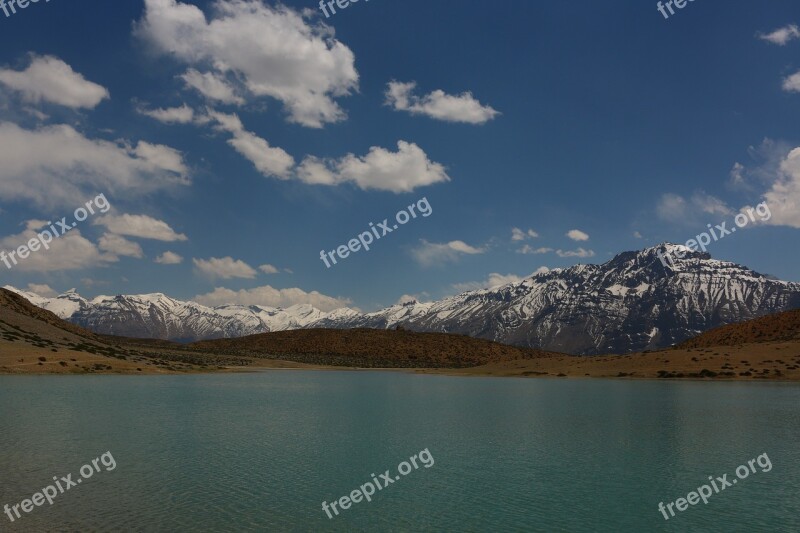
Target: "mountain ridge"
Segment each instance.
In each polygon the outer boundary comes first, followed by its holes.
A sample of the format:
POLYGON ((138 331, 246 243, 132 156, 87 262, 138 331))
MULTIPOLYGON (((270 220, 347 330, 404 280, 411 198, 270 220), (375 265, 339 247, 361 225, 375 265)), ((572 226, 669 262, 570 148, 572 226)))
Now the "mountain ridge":
POLYGON ((463 334, 506 344, 574 354, 627 353, 673 346, 706 330, 800 307, 800 284, 777 280, 735 263, 713 259, 708 253, 691 251, 684 246, 664 243, 643 250, 622 252, 602 265, 577 265, 532 275, 519 281, 492 288, 465 292, 433 302, 405 302, 368 314, 345 308, 324 312, 304 303, 284 309, 261 306, 226 305, 212 308, 167 297, 161 293, 84 299, 72 291, 51 300, 10 287, 5 287, 31 299, 32 303, 61 312, 68 321, 102 334, 189 341, 239 337, 269 332, 311 328, 342 329, 388 329, 400 326, 411 331, 463 334), (670 263, 661 260, 667 253, 674 258, 670 263))

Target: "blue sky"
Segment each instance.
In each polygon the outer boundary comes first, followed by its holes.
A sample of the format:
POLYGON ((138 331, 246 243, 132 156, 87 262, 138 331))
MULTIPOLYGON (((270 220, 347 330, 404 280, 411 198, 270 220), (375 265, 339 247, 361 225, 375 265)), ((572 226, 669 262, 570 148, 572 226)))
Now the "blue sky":
POLYGON ((540 269, 603 262, 620 252, 668 241, 682 243, 713 225, 732 220, 741 208, 767 201, 772 216, 708 246, 713 257, 738 262, 786 280, 799 281, 800 159, 797 109, 800 101, 800 9, 796 2, 695 1, 665 20, 652 1, 590 2, 360 1, 326 19, 314 2, 126 0, 122 2, 53 0, 0 18, 0 249, 22 246, 47 221, 59 220, 102 192, 113 207, 80 223, 48 251, 40 250, 3 272, 2 283, 56 293, 75 287, 84 295, 158 292, 211 305, 235 303, 283 306, 308 302, 328 311, 343 304, 373 311, 410 295, 425 300, 520 278, 540 269), (424 196, 433 210, 328 269, 319 258, 424 196))

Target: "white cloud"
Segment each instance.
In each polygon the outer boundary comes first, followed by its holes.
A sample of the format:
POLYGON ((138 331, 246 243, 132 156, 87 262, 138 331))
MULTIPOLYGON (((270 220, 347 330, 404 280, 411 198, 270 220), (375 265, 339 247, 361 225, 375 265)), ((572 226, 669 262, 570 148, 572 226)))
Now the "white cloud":
POLYGON ((415 302, 420 303, 426 302, 430 295, 426 292, 423 292, 418 294, 404 294, 396 301, 394 305, 402 305, 415 302))
POLYGON ((415 144, 404 141, 398 141, 398 151, 394 152, 378 147, 371 147, 368 154, 362 157, 349 154, 337 160, 325 160, 314 157, 306 157, 297 170, 298 178, 305 183, 314 184, 335 185, 346 182, 352 182, 364 190, 375 189, 398 193, 411 192, 416 188, 450 180, 443 165, 431 161, 422 149, 415 144))
POLYGON ((276 274, 280 272, 277 268, 272 265, 269 264, 259 265, 258 269, 264 273, 269 275, 270 274, 276 274))
POLYGON ((386 105, 392 106, 396 111, 406 111, 412 114, 421 114, 436 119, 451 122, 457 122, 473 124, 483 124, 496 117, 500 113, 489 106, 483 106, 469 91, 456 96, 447 94, 440 90, 436 90, 426 95, 419 97, 412 94, 417 82, 402 83, 393 81, 388 84, 386 92, 386 105))
POLYGON ((750 186, 747 181, 745 174, 745 168, 741 163, 736 162, 730 172, 729 176, 729 180, 727 184, 728 187, 733 190, 749 190, 750 186))
POLYGON ((218 288, 207 294, 195 296, 193 300, 203 305, 212 307, 231 304, 246 305, 259 305, 269 307, 277 307, 284 308, 300 304, 308 304, 326 312, 345 307, 351 304, 350 300, 327 296, 316 291, 308 292, 298 288, 277 289, 267 285, 246 290, 244 289, 237 291, 225 288, 218 288))
POLYGON ((208 99, 212 101, 227 104, 241 105, 245 103, 245 100, 236 94, 234 87, 230 84, 221 76, 210 72, 202 73, 194 69, 189 68, 187 72, 180 76, 184 81, 187 87, 196 90, 208 99))
POLYGON ((23 98, 28 101, 37 103, 43 101, 60 105, 75 109, 84 108, 94 108, 103 100, 109 97, 109 92, 102 86, 86 80, 81 74, 75 72, 67 63, 53 56, 39 56, 33 55, 30 65, 23 71, 16 71, 8 69, 0 69, 0 83, 22 94, 23 98))
POLYGON ((791 24, 775 30, 768 34, 758 34, 759 38, 765 41, 781 46, 785 45, 792 40, 800 38, 800 30, 797 25, 791 24))
POLYGON ((166 222, 144 215, 136 215, 125 214, 117 216, 110 215, 97 219, 93 224, 105 226, 112 233, 134 237, 157 240, 166 242, 183 241, 188 240, 185 235, 176 233, 166 222))
POLYGON ((687 225, 694 225, 705 223, 703 218, 729 216, 735 212, 723 201, 702 191, 696 191, 691 197, 687 199, 679 195, 671 193, 664 193, 659 200, 656 210, 657 215, 664 221, 687 225))
POLYGON ((88 138, 68 125, 55 125, 29 131, 11 122, 0 122, 0 196, 5 200, 28 200, 45 207, 74 207, 82 204, 100 190, 108 195, 128 196, 134 193, 138 196, 189 183, 184 174, 186 169, 178 152, 168 147, 140 141, 136 147, 88 138))
POLYGON ((412 250, 412 255, 418 263, 424 266, 438 265, 448 262, 455 262, 463 255, 473 255, 485 253, 486 249, 471 246, 459 240, 451 241, 447 243, 432 243, 422 239, 420 242, 420 246, 412 250))
POLYGON ((782 85, 783 90, 787 92, 800 92, 800 71, 785 78, 782 85))
POLYGON ((37 118, 41 122, 48 120, 50 116, 40 110, 36 109, 32 107, 23 107, 23 111, 37 118))
POLYGON ((545 247, 534 248, 527 244, 526 244, 517 250, 517 253, 526 254, 541 254, 553 252, 554 250, 553 248, 545 247))
POLYGON ((231 257, 217 258, 211 258, 207 260, 193 258, 193 263, 199 272, 204 275, 213 278, 231 279, 235 278, 252 279, 256 277, 257 272, 246 263, 240 260, 235 260, 231 257))
POLYGON ((642 239, 644 238, 640 232, 638 231, 634 231, 633 233, 633 237, 634 237, 637 239, 642 239))
POLYGON ((181 107, 159 108, 150 110, 143 107, 137 108, 138 112, 143 115, 148 116, 163 123, 170 124, 185 124, 193 122, 195 115, 194 110, 184 103, 181 107))
POLYGON ((169 251, 165 251, 165 252, 156 258, 155 261, 156 263, 166 265, 173 265, 182 263, 183 257, 173 252, 169 251))
POLYGON ((574 229, 567 232, 566 236, 572 240, 577 241, 589 241, 589 235, 582 231, 577 229, 574 229))
MULTIPOLYGON (((15 271, 42 272, 48 272, 89 269, 95 267, 107 266, 107 264, 119 260, 114 254, 103 253, 90 241, 81 235, 79 229, 71 229, 66 234, 54 239, 49 244, 49 249, 41 248, 24 259, 17 258, 16 266, 10 258, 9 261, 15 271)), ((26 229, 18 234, 0 238, 0 250, 13 251, 23 245, 27 245, 30 240, 36 238, 39 233, 47 228, 48 224, 41 220, 31 220, 26 223, 26 229)), ((0 268, 6 269, 6 265, 0 263, 0 268)))
POLYGON ((334 100, 358 90, 358 74, 355 68, 355 56, 351 50, 333 37, 333 29, 321 23, 307 24, 303 14, 284 6, 271 7, 258 0, 218 0, 214 3, 210 20, 197 6, 170 0, 145 0, 145 14, 137 24, 135 32, 159 52, 170 55, 188 65, 212 69, 218 79, 237 80, 241 85, 241 91, 255 97, 269 96, 282 102, 288 112, 290 121, 310 127, 318 127, 344 119, 346 115, 334 100))
POLYGON ((39 284, 29 283, 26 290, 34 293, 38 295, 43 297, 54 298, 58 296, 57 292, 46 284, 39 284))
POLYGON ((577 248, 579 249, 573 250, 569 250, 565 251, 560 249, 556 250, 556 254, 560 257, 565 258, 575 257, 580 258, 587 258, 595 256, 595 252, 591 250, 587 250, 581 247, 577 248))
POLYGON ((463 292, 495 288, 504 285, 521 281, 523 277, 512 274, 503 275, 498 273, 491 273, 486 281, 458 283, 452 285, 453 289, 459 292, 463 292))
POLYGON ((512 230, 512 241, 523 241, 529 238, 535 238, 540 237, 538 233, 531 229, 528 229, 527 232, 515 227, 512 230))
POLYGON ((771 216, 770 220, 763 221, 764 224, 800 228, 800 147, 791 150, 782 161, 776 177, 768 190, 762 195, 762 199, 766 202, 771 216))
POLYGON ((183 161, 182 155, 179 151, 163 145, 156 145, 141 140, 133 150, 133 153, 142 160, 152 163, 158 168, 173 172, 178 175, 185 175, 188 171, 183 161))
POLYGON ((250 132, 246 131, 239 117, 235 114, 226 114, 213 111, 209 111, 209 116, 216 122, 218 130, 229 132, 234 136, 227 141, 233 148, 251 162, 262 175, 269 177, 277 177, 283 179, 289 179, 295 163, 294 158, 281 148, 271 147, 267 141, 250 132))
POLYGON ((128 240, 121 236, 113 234, 105 233, 99 240, 98 245, 99 249, 117 256, 122 256, 138 258, 142 258, 144 254, 141 246, 137 243, 128 240))
POLYGON ((491 273, 486 281, 477 282, 457 283, 451 287, 457 291, 462 292, 486 289, 492 289, 513 283, 519 282, 525 279, 539 274, 546 273, 550 271, 549 267, 542 266, 528 276, 519 276, 512 274, 503 275, 498 273, 491 273))

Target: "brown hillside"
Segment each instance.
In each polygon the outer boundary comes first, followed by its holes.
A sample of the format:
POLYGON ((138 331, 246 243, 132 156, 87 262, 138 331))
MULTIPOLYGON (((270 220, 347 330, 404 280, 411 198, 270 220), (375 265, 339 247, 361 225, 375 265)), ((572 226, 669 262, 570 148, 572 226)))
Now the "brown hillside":
POLYGON ((19 314, 45 323, 83 338, 92 339, 97 339, 95 334, 85 329, 67 322, 51 312, 33 305, 25 298, 17 294, 6 289, 0 288, 0 309, 12 311, 19 314))
POLYGON ((734 346, 744 344, 800 340, 800 309, 769 315, 749 321, 728 325, 708 331, 679 345, 678 348, 705 348, 715 346, 734 346))
POLYGON ((188 353, 181 350, 169 350, 170 345, 152 347, 136 345, 126 346, 125 339, 110 337, 101 337, 61 319, 51 312, 36 307, 20 296, 4 289, 0 289, 0 374, 33 374, 138 373, 167 373, 222 370, 222 365, 237 367, 249 365, 250 361, 237 358, 188 353))
POLYGON ((190 349, 207 352, 242 356, 280 358, 307 363, 341 366, 376 367, 393 367, 458 368, 474 366, 495 362, 541 357, 548 353, 538 350, 515 347, 466 336, 441 333, 420 333, 402 330, 353 329, 349 330, 310 329, 267 333, 240 338, 204 341, 191 344, 190 349))

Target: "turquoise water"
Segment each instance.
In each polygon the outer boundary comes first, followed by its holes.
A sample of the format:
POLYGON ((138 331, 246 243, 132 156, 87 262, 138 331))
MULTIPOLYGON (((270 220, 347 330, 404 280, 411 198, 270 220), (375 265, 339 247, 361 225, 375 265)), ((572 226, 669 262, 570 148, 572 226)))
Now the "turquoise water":
POLYGON ((784 384, 662 382, 656 381, 463 378, 398 373, 277 371, 251 374, 187 376, 84 376, 0 377, 0 505, 16 504, 68 472, 75 479, 81 466, 109 450, 117 466, 108 472, 100 462, 101 471, 13 523, 0 513, 0 531, 638 531, 800 531, 797 505, 800 500, 800 386, 784 384), (657 503, 674 501, 707 482, 709 475, 734 477, 735 467, 766 452, 774 467, 754 474, 665 522, 657 503), (372 478, 428 448, 435 464, 415 470, 371 497, 329 519, 320 505, 348 494, 372 478))

